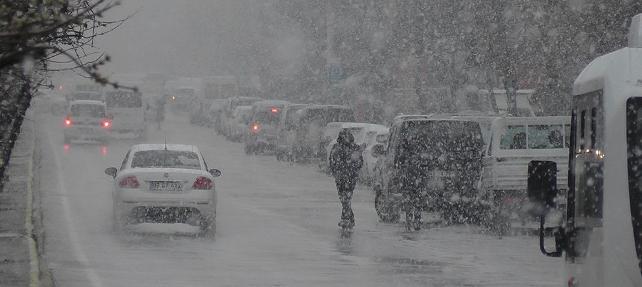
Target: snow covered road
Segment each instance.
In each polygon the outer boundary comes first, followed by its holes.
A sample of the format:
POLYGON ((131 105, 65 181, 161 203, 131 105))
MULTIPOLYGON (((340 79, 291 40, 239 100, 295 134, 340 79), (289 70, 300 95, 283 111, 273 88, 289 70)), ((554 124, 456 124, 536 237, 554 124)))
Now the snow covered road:
POLYGON ((43 115, 39 125, 40 146, 42 153, 40 175, 45 216, 47 261, 58 286, 361 286, 562 286, 562 260, 544 257, 539 254, 537 238, 524 236, 498 238, 480 233, 474 228, 460 226, 428 229, 406 235, 401 225, 379 223, 373 207, 373 194, 366 187, 358 188, 353 203, 357 224, 354 234, 349 238, 341 238, 337 225, 340 208, 332 179, 309 167, 277 162, 273 156, 245 156, 242 145, 228 142, 208 129, 191 126, 179 117, 169 117, 161 132, 150 129, 146 142, 163 142, 166 135, 168 143, 184 143, 198 145, 210 167, 221 169, 224 175, 215 182, 218 191, 217 232, 215 240, 176 235, 171 228, 165 228, 163 233, 114 235, 111 230, 111 179, 102 172, 107 166, 119 167, 126 151, 136 140, 112 141, 108 146, 82 145, 63 146, 60 119, 43 115))

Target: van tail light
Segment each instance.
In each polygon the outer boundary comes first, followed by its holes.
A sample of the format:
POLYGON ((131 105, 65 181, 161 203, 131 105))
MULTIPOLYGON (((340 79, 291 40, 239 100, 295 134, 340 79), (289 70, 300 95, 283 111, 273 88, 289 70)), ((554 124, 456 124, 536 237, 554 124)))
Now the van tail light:
POLYGON ((70 127, 72 124, 71 116, 70 118, 69 116, 65 118, 64 121, 65 127, 70 127))
POLYGON ((119 187, 124 188, 138 188, 141 186, 140 185, 136 177, 134 176, 127 176, 120 180, 119 185, 119 187))
POLYGON ((111 121, 107 119, 103 119, 101 122, 101 127, 106 128, 110 128, 111 126, 111 121))
POLYGON ((208 190, 213 189, 214 185, 213 181, 212 180, 208 178, 203 176, 199 176, 195 181, 192 187, 193 189, 202 190, 208 190))

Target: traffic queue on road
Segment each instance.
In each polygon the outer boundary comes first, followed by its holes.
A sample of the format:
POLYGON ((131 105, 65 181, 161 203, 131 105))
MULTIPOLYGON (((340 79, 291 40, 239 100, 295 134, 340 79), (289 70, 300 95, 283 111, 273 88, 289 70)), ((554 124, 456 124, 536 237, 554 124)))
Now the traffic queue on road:
MULTIPOLYGON (((208 110, 213 114, 205 115, 211 122, 203 124, 230 140, 243 144, 247 155, 275 156, 277 160, 318 167, 321 172, 328 173, 329 155, 340 131, 347 130, 354 136, 356 144, 360 146, 364 162, 358 179, 373 191, 376 212, 383 222, 398 222, 403 219, 403 191, 408 188, 420 189, 423 195, 423 210, 434 214, 439 222, 446 224, 477 224, 503 234, 515 226, 526 227, 535 226, 534 218, 530 212, 532 205, 527 197, 528 163, 533 160, 555 160, 561 168, 569 162, 563 155, 569 144, 570 117, 513 117, 470 113, 452 114, 398 115, 387 124, 356 122, 354 110, 350 106, 293 103, 277 100, 243 97, 233 97, 214 101, 208 110)), ((561 188, 565 192, 564 173, 562 169, 559 173, 561 188)))

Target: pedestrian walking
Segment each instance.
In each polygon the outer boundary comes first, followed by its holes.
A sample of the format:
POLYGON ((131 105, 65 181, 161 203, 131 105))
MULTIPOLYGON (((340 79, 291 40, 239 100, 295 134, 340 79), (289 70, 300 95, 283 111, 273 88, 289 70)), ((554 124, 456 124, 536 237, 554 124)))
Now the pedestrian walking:
POLYGON ((354 138, 348 129, 344 129, 338 134, 337 142, 333 147, 331 151, 329 160, 330 170, 334 177, 339 197, 342 206, 341 219, 338 225, 344 229, 349 229, 353 228, 355 224, 354 215, 351 206, 351 201, 354 189, 357 181, 358 175, 363 163, 362 152, 360 147, 354 143, 354 138))

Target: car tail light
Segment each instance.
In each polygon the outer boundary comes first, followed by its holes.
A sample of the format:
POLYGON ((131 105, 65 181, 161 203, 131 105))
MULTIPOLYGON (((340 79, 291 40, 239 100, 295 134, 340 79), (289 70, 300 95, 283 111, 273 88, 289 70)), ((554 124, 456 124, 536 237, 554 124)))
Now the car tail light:
POLYGON ((213 188, 214 186, 214 184, 212 180, 206 177, 202 176, 199 176, 195 181, 192 188, 194 189, 203 190, 209 190, 213 188))
POLYGON ((271 107, 271 112, 274 113, 278 113, 279 111, 279 109, 275 107, 273 107, 272 109, 271 107))
POLYGON ((256 134, 257 133, 261 130, 261 127, 259 123, 253 123, 251 126, 251 132, 256 134))
POLYGON ((101 127, 106 128, 110 128, 111 126, 111 121, 110 121, 106 119, 101 122, 101 127))
POLYGON ((72 121, 70 117, 66 117, 64 121, 64 123, 66 127, 70 127, 72 125, 72 121))
POLYGON ((136 177, 134 176, 128 176, 120 180, 119 185, 119 187, 124 188, 139 188, 140 185, 136 177))

